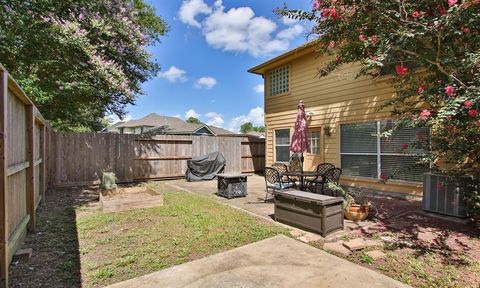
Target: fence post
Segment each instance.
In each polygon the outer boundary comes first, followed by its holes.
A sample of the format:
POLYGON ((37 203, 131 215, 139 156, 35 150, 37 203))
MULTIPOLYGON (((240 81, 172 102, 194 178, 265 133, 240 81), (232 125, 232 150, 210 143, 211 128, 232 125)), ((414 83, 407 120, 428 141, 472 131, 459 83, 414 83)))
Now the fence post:
POLYGON ((35 215, 35 157, 34 127, 35 123, 34 106, 32 105, 26 105, 26 126, 27 148, 27 159, 29 163, 29 166, 26 171, 26 178, 27 185, 26 189, 27 197, 27 212, 30 216, 30 220, 28 224, 28 230, 32 233, 35 229, 36 218, 35 215))
POLYGON ((42 124, 41 129, 39 142, 40 140, 40 158, 42 162, 41 163, 39 168, 40 168, 39 191, 42 198, 42 201, 45 201, 46 183, 47 182, 46 175, 46 144, 46 126, 42 124))
POLYGON ((7 114, 8 108, 7 104, 8 94, 8 75, 7 71, 0 69, 0 118, 0 175, 0 222, 1 226, 0 233, 0 287, 8 287, 8 231, 7 190, 7 171, 8 167, 7 158, 7 141, 6 137, 7 133, 7 114))

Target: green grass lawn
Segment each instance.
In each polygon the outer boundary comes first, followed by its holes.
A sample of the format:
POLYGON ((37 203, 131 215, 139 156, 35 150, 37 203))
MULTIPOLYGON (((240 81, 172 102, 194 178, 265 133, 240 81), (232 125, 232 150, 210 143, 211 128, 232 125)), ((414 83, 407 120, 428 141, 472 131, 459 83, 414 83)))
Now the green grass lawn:
POLYGON ((166 192, 164 200, 164 207, 134 210, 107 214, 102 212, 98 209, 77 208, 77 225, 83 286, 88 287, 105 285, 121 281, 237 247, 283 233, 287 235, 287 230, 217 202, 215 200, 183 192, 166 192))

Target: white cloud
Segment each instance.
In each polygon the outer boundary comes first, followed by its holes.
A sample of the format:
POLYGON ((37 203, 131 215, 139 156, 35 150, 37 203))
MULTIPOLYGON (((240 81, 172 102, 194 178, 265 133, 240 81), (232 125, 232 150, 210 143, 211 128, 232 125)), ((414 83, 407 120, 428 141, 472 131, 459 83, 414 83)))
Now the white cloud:
POLYGON ((281 20, 283 24, 288 25, 292 25, 298 22, 298 19, 293 19, 286 16, 283 16, 281 20))
POLYGON ((204 115, 208 118, 207 119, 206 124, 218 127, 222 127, 224 123, 224 119, 223 115, 219 114, 215 112, 209 112, 204 115))
POLYGON ((241 115, 232 119, 229 123, 228 125, 228 129, 234 132, 239 132, 240 128, 241 125, 247 122, 251 122, 254 126, 263 126, 264 124, 264 112, 263 108, 259 107, 258 107, 251 109, 248 114, 249 115, 241 115))
MULTIPOLYGON (((213 47, 224 51, 246 53, 256 57, 283 51, 289 48, 291 40, 300 35, 303 31, 303 26, 298 24, 279 31, 277 24, 271 20, 260 16, 256 16, 254 11, 249 7, 243 7, 233 8, 226 10, 221 0, 216 0, 213 6, 209 7, 203 0, 192 0, 190 1, 184 1, 180 10, 179 14, 184 15, 182 22, 201 29, 204 36, 208 44, 213 47), (203 19, 199 21, 194 18, 199 14, 208 15, 203 19), (201 7, 194 11, 189 7, 201 7)), ((289 23, 287 26, 295 24, 290 21, 282 19, 283 23, 289 23)))
POLYGON ((259 84, 255 86, 254 86, 253 90, 257 93, 262 94, 264 93, 264 84, 259 84))
POLYGON ((186 75, 186 71, 183 70, 174 66, 171 66, 167 71, 158 73, 158 76, 167 80, 172 83, 179 82, 184 82, 187 80, 186 75))
POLYGON ((203 115, 197 113, 194 109, 188 109, 190 110, 186 111, 185 115, 185 119, 187 119, 191 117, 197 118, 197 119, 203 115))
POLYGON ((196 88, 203 88, 210 89, 214 87, 217 83, 216 79, 212 77, 208 76, 206 76, 198 79, 195 85, 196 88))
POLYGON ((304 30, 303 26, 297 24, 289 28, 283 30, 278 33, 277 36, 278 38, 287 40, 291 40, 295 38, 303 32, 304 30))
POLYGON ((199 15, 207 15, 212 12, 211 8, 202 0, 184 0, 178 12, 180 20, 184 23, 194 27, 200 28, 201 26, 200 22, 197 21, 195 17, 199 15))

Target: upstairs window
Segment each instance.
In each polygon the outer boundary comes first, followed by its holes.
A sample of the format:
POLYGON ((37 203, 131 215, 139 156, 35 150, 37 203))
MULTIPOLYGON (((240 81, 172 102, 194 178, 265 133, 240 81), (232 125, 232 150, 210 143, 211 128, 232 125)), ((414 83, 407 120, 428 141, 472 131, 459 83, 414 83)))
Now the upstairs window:
POLYGON ((269 74, 269 95, 271 96, 280 94, 285 93, 289 91, 289 66, 283 66, 281 67, 271 71, 269 74))

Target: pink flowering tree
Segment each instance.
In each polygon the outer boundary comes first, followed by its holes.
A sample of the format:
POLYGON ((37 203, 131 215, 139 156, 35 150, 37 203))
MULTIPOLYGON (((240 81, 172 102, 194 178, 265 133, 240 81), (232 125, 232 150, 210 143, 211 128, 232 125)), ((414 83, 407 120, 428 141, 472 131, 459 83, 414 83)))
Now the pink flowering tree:
POLYGON ((18 82, 48 120, 57 130, 98 131, 104 124, 103 118, 107 114, 114 113, 121 117, 124 113, 125 104, 133 103, 141 91, 141 84, 159 72, 159 66, 146 48, 158 42, 160 37, 167 32, 167 24, 158 17, 153 9, 142 0, 64 0, 60 1, 40 0, 0 0, 0 61, 18 82))
MULTIPOLYGON (((377 1, 373 0, 317 0, 312 2, 312 11, 288 10, 288 6, 276 12, 292 18, 310 20, 315 23, 310 35, 315 39, 319 53, 331 55, 331 61, 321 69, 321 76, 327 75, 346 63, 358 63, 362 66, 359 74, 374 77, 388 77, 396 90, 396 97, 384 104, 391 109, 398 127, 431 127, 430 152, 424 160, 432 164, 434 168, 453 175, 473 174, 478 177, 480 167, 480 0, 377 1)), ((480 209, 478 194, 476 194, 476 202, 480 209)))

